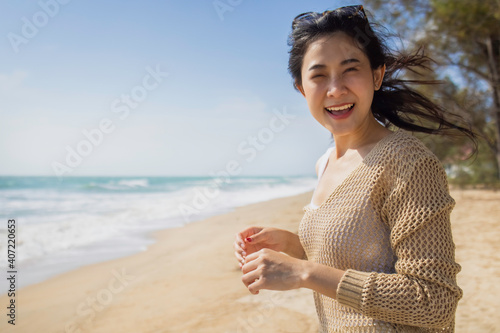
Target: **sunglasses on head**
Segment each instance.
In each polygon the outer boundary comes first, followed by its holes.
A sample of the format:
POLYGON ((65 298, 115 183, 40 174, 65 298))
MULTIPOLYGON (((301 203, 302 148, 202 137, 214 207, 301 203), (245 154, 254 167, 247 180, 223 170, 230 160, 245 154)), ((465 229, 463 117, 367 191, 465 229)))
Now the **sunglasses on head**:
POLYGON ((363 20, 367 21, 367 17, 362 5, 356 5, 352 6, 348 6, 342 7, 332 10, 325 11, 321 13, 315 12, 309 12, 303 13, 297 16, 293 21, 292 25, 292 29, 295 29, 299 24, 314 22, 314 21, 331 13, 335 13, 340 15, 347 16, 348 19, 356 17, 360 17, 363 20))

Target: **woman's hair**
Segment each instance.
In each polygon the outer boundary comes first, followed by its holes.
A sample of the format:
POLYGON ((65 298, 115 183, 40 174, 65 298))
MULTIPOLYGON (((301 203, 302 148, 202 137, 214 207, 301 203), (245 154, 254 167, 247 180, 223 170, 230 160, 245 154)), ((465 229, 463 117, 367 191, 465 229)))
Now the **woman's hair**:
POLYGON ((362 51, 368 56, 372 70, 386 64, 386 70, 380 90, 375 91, 371 108, 374 117, 386 126, 393 125, 400 128, 414 132, 452 135, 451 130, 457 130, 469 137, 477 149, 476 135, 462 117, 448 112, 443 108, 408 86, 414 84, 436 84, 442 82, 431 80, 407 80, 398 78, 398 73, 405 70, 418 74, 418 69, 429 70, 428 63, 433 60, 426 56, 420 48, 415 53, 391 52, 385 41, 385 35, 381 32, 375 33, 362 6, 349 6, 322 13, 313 12, 301 14, 294 19, 289 37, 288 44, 291 48, 288 69, 294 81, 295 90, 302 85, 301 71, 304 57, 309 45, 321 38, 336 32, 342 32, 350 36, 362 51), (450 117, 462 124, 452 123, 450 117))

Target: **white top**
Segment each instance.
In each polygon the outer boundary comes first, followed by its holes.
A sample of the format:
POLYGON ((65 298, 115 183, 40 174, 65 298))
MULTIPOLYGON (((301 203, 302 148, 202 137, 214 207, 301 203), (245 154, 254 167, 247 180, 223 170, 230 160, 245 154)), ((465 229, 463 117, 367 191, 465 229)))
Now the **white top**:
MULTIPOLYGON (((315 189, 316 189, 323 174, 326 168, 327 163, 330 155, 334 148, 335 147, 331 147, 327 149, 327 151, 319 158, 318 173, 318 178, 317 180, 315 189)), ((318 206, 312 203, 313 199, 311 197, 311 201, 309 205, 312 209, 316 209, 320 206, 318 206)))

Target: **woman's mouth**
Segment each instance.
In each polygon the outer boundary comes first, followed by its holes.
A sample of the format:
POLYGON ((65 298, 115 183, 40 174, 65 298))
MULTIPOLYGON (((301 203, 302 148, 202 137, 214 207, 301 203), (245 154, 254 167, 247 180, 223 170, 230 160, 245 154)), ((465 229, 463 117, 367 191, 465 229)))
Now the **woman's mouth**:
POLYGON ((344 105, 332 107, 325 108, 326 111, 335 119, 343 119, 348 117, 353 109, 355 105, 356 104, 344 104, 344 105))

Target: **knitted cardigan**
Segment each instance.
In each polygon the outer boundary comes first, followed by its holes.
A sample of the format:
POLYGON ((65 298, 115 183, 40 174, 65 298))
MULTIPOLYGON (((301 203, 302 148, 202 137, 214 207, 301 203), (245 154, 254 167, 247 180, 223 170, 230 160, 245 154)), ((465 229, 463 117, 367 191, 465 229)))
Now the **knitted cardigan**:
POLYGON ((321 327, 321 332, 453 332, 456 307, 463 291, 456 285, 456 274, 461 270, 454 257, 455 247, 453 242, 450 221, 450 213, 455 203, 449 194, 446 175, 440 161, 416 138, 404 131, 399 130, 383 138, 365 157, 362 162, 331 194, 325 202, 315 209, 308 205, 304 207, 304 216, 300 223, 298 235, 305 252, 304 259, 346 271, 337 289, 337 300, 314 291, 315 304, 321 327))

